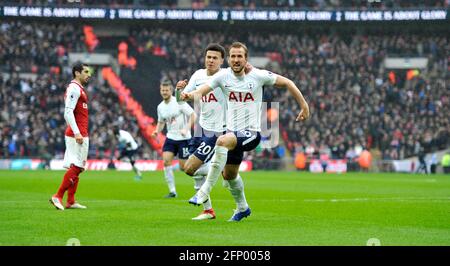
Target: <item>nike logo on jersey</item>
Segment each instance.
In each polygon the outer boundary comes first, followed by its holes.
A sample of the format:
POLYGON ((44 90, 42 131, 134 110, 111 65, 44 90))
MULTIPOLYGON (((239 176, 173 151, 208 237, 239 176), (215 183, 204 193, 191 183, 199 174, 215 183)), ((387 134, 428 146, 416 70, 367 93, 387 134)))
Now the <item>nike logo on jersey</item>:
POLYGON ((202 82, 201 83, 197 83, 196 82, 195 87, 198 87, 204 84, 206 82, 202 82))

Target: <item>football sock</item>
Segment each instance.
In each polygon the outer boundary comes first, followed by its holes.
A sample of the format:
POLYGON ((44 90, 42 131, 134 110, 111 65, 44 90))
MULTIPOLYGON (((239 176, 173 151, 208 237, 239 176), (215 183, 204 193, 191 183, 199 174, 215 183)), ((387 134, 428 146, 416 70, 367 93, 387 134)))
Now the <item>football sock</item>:
POLYGON ((203 176, 207 176, 210 166, 210 162, 209 162, 202 164, 198 170, 194 173, 194 176, 198 175, 203 176))
POLYGON ((136 174, 137 176, 141 176, 141 173, 137 167, 133 164, 132 166, 133 170, 136 174))
POLYGON ((194 177, 193 175, 194 183, 194 188, 197 192, 198 191, 205 181, 207 177, 199 175, 195 175, 194 177))
POLYGON ((216 146, 215 148, 215 152, 211 160, 210 167, 205 182, 200 189, 200 191, 208 195, 209 195, 212 189, 212 188, 216 183, 222 171, 225 166, 227 159, 227 155, 228 149, 225 147, 220 146, 216 146))
POLYGON ((69 185, 68 191, 68 195, 67 202, 70 206, 71 205, 75 203, 75 195, 77 188, 79 180, 79 177, 77 176, 72 179, 72 183, 70 187, 69 185))
POLYGON ((66 190, 74 183, 73 181, 75 177, 79 177, 78 176, 81 171, 81 168, 71 165, 71 166, 66 172, 64 176, 61 184, 56 195, 55 196, 61 199, 63 198, 66 190))
POLYGON ((166 166, 165 168, 164 166, 165 179, 168 185, 169 191, 172 193, 176 193, 175 182, 174 174, 173 171, 172 166, 166 166))
POLYGON ((73 166, 74 170, 74 174, 76 174, 76 176, 73 176, 71 179, 71 184, 68 188, 68 194, 67 203, 70 204, 70 205, 75 203, 75 194, 77 190, 79 179, 79 174, 83 171, 81 170, 83 169, 73 165, 72 164, 71 169, 73 166))
MULTIPOLYGON (((193 176, 195 184, 194 187, 195 190, 198 191, 205 181, 206 180, 206 176, 196 175, 197 176, 193 176)), ((210 199, 204 203, 203 204, 203 209, 206 210, 212 209, 211 197, 210 199)))
POLYGON ((236 178, 232 180, 228 180, 228 187, 237 205, 237 209, 241 212, 246 210, 248 207, 248 203, 247 203, 244 191, 244 184, 242 179, 239 174, 238 174, 236 178))

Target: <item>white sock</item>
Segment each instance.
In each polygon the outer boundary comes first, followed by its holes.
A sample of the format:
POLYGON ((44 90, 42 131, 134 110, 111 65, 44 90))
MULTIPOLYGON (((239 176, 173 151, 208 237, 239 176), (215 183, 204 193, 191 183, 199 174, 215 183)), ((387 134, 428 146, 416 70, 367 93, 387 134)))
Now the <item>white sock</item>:
POLYGON ((132 167, 137 176, 141 176, 141 173, 138 168, 134 165, 132 167))
POLYGON ((164 169, 165 179, 168 185, 169 191, 173 193, 176 193, 175 184, 175 180, 173 172, 172 166, 165 166, 164 169))
POLYGON ((210 162, 209 162, 202 164, 198 170, 194 173, 194 176, 200 175, 201 176, 207 176, 210 166, 210 162))
POLYGON ((209 195, 213 187, 216 183, 222 171, 225 166, 227 160, 227 156, 228 150, 226 147, 218 146, 216 146, 214 155, 213 155, 210 163, 210 167, 205 182, 200 189, 200 191, 208 195, 209 195))
POLYGON ((205 182, 206 178, 207 177, 199 175, 195 175, 193 176, 194 182, 194 188, 197 192, 200 189, 204 182, 205 182))
MULTIPOLYGON (((193 176, 195 184, 194 183, 194 188, 197 192, 200 188, 204 183, 206 179, 206 176, 205 176, 195 175, 197 176, 193 176)), ((209 200, 204 203, 203 204, 203 208, 204 210, 208 210, 212 209, 211 197, 209 200)))
POLYGON ((237 209, 241 212, 246 210, 249 207, 247 202, 246 199, 244 191, 244 184, 242 179, 239 174, 238 174, 236 178, 232 180, 228 180, 228 188, 230 191, 237 205, 237 209))

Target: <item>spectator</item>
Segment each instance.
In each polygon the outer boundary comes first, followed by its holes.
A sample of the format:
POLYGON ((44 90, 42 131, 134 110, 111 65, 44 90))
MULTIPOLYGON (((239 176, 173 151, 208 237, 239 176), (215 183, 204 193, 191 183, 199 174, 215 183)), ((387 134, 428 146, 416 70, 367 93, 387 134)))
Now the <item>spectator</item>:
POLYGON ((446 174, 450 173, 450 154, 448 153, 446 153, 443 157, 441 163, 441 164, 443 167, 444 173, 446 174))

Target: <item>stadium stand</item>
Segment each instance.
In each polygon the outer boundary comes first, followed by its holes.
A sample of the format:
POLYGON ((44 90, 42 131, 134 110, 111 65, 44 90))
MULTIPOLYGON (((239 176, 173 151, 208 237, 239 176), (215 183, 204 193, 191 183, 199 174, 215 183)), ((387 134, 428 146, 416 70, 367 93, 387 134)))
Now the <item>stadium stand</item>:
MULTIPOLYGON (((140 97, 149 91, 148 83, 141 80, 147 76, 155 83, 165 76, 174 82, 188 77, 197 69, 202 67, 202 48, 211 42, 230 43, 238 39, 248 45, 251 54, 271 59, 267 68, 291 78, 300 88, 310 103, 312 116, 305 126, 293 122, 299 108, 290 96, 279 90, 265 89, 265 101, 280 101, 279 119, 283 141, 275 150, 259 149, 256 154, 249 154, 247 158, 277 159, 290 154, 305 153, 310 158, 328 157, 354 159, 365 149, 379 150, 382 159, 390 160, 401 159, 416 155, 422 146, 426 152, 448 148, 450 140, 448 54, 450 47, 448 35, 418 30, 409 32, 399 28, 382 32, 376 29, 354 31, 348 30, 328 30, 323 27, 301 29, 281 28, 274 34, 256 25, 249 25, 259 31, 238 30, 228 27, 219 32, 209 27, 196 28, 176 26, 169 24, 147 26, 130 25, 128 37, 122 38, 128 45, 127 53, 138 62, 131 67, 121 66, 121 78, 138 97, 146 113, 155 118, 155 101, 160 97, 140 97), (428 59, 427 68, 412 72, 401 71, 391 72, 384 68, 384 60, 391 56, 420 56, 428 59)), ((8 74, 0 77, 0 101, 2 108, 0 118, 0 152, 4 158, 27 156, 62 156, 64 149, 63 136, 58 134, 65 127, 61 109, 63 104, 61 94, 70 76, 67 54, 71 52, 84 52, 102 48, 104 35, 92 47, 85 47, 86 29, 80 24, 37 22, 22 20, 4 20, 0 26, 0 48, 1 72, 8 74)), ((114 150, 114 138, 108 128, 119 117, 126 129, 134 133, 145 147, 141 154, 142 158, 158 159, 158 153, 152 150, 139 130, 138 122, 124 107, 119 105, 118 96, 108 85, 96 81, 87 88, 92 93, 91 122, 92 141, 90 158, 110 158, 114 150)), ((299 6, 300 1, 226 1, 230 7, 291 7, 332 8, 336 6, 361 8, 374 6, 378 1, 301 1, 304 6, 299 6)), ((384 1, 380 7, 447 7, 449 1, 384 1)), ((153 1, 102 1, 103 6, 125 6, 154 5, 153 1)), ((200 6, 222 5, 221 1, 192 1, 200 6)), ((40 1, 44 5, 67 5, 68 1, 40 1)), ((174 1, 166 1, 158 7, 175 6, 174 1)), ((84 5, 93 5, 93 1, 80 1, 84 5)), ((151 88, 156 95, 157 84, 151 88)), ((19 1, 26 5, 30 1, 19 1)))
MULTIPOLYGON (((62 133, 65 128, 63 113, 64 104, 63 97, 65 86, 71 79, 71 70, 67 63, 67 52, 58 53, 59 46, 64 46, 66 51, 81 50, 85 49, 79 39, 75 41, 82 33, 80 27, 78 33, 73 26, 66 24, 56 26, 40 23, 31 23, 19 21, 11 21, 1 23, 2 35, 6 37, 0 40, 0 58, 4 63, 2 71, 8 75, 0 75, 0 104, 1 108, 0 119, 0 153, 3 158, 26 157, 52 157, 61 158, 64 153, 64 137, 62 133), (23 36, 14 33, 19 29, 24 32, 23 36), (25 34, 26 32, 35 34, 25 34)), ((111 125, 117 123, 127 130, 138 136, 137 141, 144 145, 140 155, 143 158, 155 158, 157 154, 142 137, 135 118, 120 105, 115 91, 95 78, 94 82, 87 87, 90 99, 90 131, 92 135, 89 154, 89 158, 109 158, 115 153, 116 141, 112 133, 111 125)))

